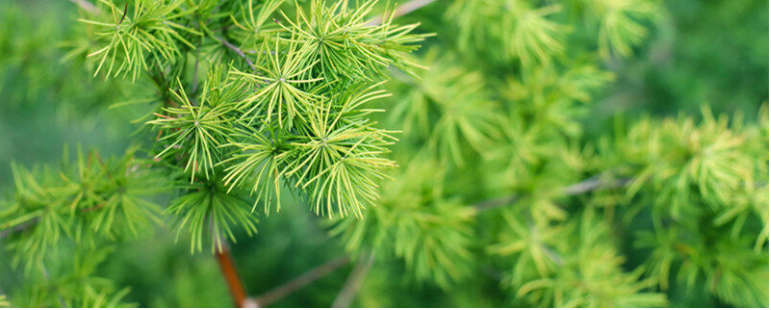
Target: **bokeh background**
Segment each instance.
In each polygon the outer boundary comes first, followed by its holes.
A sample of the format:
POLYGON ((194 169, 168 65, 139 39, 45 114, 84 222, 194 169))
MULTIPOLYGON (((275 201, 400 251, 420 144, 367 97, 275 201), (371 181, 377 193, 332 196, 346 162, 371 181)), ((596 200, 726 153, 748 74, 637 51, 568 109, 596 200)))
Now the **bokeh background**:
MULTIPOLYGON (((137 137, 138 123, 132 121, 143 114, 142 107, 111 107, 135 96, 131 90, 142 85, 118 85, 125 82, 93 79, 87 66, 81 62, 63 60, 69 51, 67 42, 83 39, 73 28, 77 16, 76 7, 65 0, 0 0, 0 191, 4 196, 12 185, 10 166, 12 161, 28 167, 37 164, 56 164, 62 157, 64 146, 99 149, 103 155, 119 155, 134 141, 150 140, 137 137)), ((769 67, 768 1, 669 0, 664 2, 667 11, 642 47, 636 50, 634 57, 606 61, 606 67, 617 75, 617 79, 594 103, 585 123, 588 136, 605 133, 614 114, 620 113, 668 116, 684 113, 697 115, 700 105, 708 104, 716 113, 741 111, 754 120, 762 103, 768 101, 769 67)), ((229 307, 231 300, 214 258, 206 253, 190 255, 185 243, 175 243, 172 229, 160 228, 143 238, 119 246, 99 272, 132 289, 127 299, 149 307, 229 307)), ((248 291, 254 295, 263 293, 343 253, 339 242, 328 238, 321 223, 302 207, 286 206, 281 213, 261 220, 260 233, 256 238, 240 238, 232 250, 248 291)), ((351 269, 348 265, 271 306, 329 306, 351 269)), ((400 287, 405 293, 400 303, 427 307, 448 305, 453 297, 436 289, 406 282, 400 287)), ((376 283, 402 271, 378 269, 362 288, 359 305, 392 306, 376 299, 381 287, 376 283)), ((12 270, 0 252, 0 289, 12 287, 22 279, 20 271, 12 270)), ((419 10, 404 20, 421 21, 422 16, 419 10)), ((441 32, 426 21, 423 32, 441 32)))

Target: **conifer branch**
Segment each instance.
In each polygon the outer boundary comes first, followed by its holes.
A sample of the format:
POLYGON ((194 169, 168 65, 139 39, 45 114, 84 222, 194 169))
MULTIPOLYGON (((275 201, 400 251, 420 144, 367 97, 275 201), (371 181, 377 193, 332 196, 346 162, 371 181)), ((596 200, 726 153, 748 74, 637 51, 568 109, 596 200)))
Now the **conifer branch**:
POLYGON ((304 274, 290 281, 255 298, 254 299, 258 307, 265 307, 291 294, 296 291, 301 289, 319 279, 344 266, 349 262, 349 258, 346 254, 327 262, 304 274))
MULTIPOLYGON (((314 283, 351 262, 347 255, 327 262, 255 297, 248 296, 226 238, 235 242, 235 227, 251 236, 257 233, 256 209, 281 210, 282 193, 289 192, 319 216, 340 217, 331 233, 342 236, 346 251, 359 254, 331 307, 350 307, 373 265, 374 250, 404 262, 405 275, 453 293, 481 272, 504 284, 519 305, 538 307, 665 306, 666 297, 701 286, 721 304, 767 307, 767 293, 756 291, 768 284, 768 108, 757 125, 705 112, 702 122, 686 116, 660 121, 644 117, 628 130, 620 121, 613 136, 596 143, 583 133, 582 109, 615 78, 596 59, 633 55, 662 9, 657 0, 595 0, 566 5, 558 1, 454 0, 427 7, 437 0, 400 0, 376 14, 377 0, 358 1, 294 0, 189 1, 183 0, 70 0, 82 16, 82 29, 66 58, 84 58, 104 78, 152 78, 160 92, 146 100, 157 108, 145 124, 157 133, 145 170, 137 172, 131 155, 117 162, 92 164, 91 155, 61 169, 14 169, 15 193, 0 201, 0 239, 14 261, 42 271, 40 285, 24 285, 32 305, 84 307, 115 306, 128 291, 113 292, 110 282, 90 275, 110 251, 96 253, 75 247, 70 268, 64 238, 102 243, 153 230, 161 215, 173 216, 180 234, 187 234, 193 254, 209 242, 236 307, 269 306, 279 300, 316 289, 314 283), (474 201, 461 189, 470 170, 475 180, 506 178, 519 189, 474 201), (421 24, 395 25, 392 20, 419 10, 441 32, 431 51, 413 57, 425 35, 411 33, 421 24), (616 225, 625 225, 630 218, 643 224, 623 228, 634 232, 634 252, 615 243, 616 225), (621 171, 563 183, 565 174, 574 176, 579 166, 598 171, 621 171), (382 126, 402 128, 406 143, 395 149, 396 137, 382 126), (148 198, 161 192, 173 195, 165 208, 148 198), (398 166, 392 158, 411 165, 392 175, 384 171, 398 166), (478 216, 481 210, 506 209, 490 217, 478 216), (487 255, 499 255, 494 268, 486 266, 487 255), (382 87, 388 79, 404 80, 396 87, 382 87), (395 100, 381 103, 386 90, 393 91, 395 100), (389 113, 385 121, 368 115, 377 112, 389 113), (450 161, 467 168, 445 170, 450 161), (624 257, 644 255, 629 265, 624 257), (642 208, 623 207, 637 201, 642 208)), ((0 10, 1 29, 23 29, 4 12, 17 10, 0 10)), ((21 89, 44 89, 33 83, 21 89)), ((7 304, 0 290, 0 307, 7 304)))

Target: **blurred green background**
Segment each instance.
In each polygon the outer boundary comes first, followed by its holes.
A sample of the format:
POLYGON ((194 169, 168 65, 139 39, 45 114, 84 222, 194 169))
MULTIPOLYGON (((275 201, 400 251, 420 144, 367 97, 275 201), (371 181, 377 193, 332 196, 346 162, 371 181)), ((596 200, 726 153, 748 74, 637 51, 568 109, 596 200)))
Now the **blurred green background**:
MULTIPOLYGON (((83 39, 74 30, 77 9, 67 0, 1 0, 0 5, 0 189, 3 196, 12 185, 10 166, 12 161, 27 166, 38 164, 55 164, 61 159, 64 145, 98 149, 104 155, 120 154, 134 141, 150 141, 136 136, 137 123, 131 123, 144 112, 142 106, 109 108, 113 104, 132 98, 132 86, 94 79, 82 60, 63 61, 69 40, 83 39)), ((725 1, 671 0, 664 3, 668 10, 643 46, 632 58, 607 61, 606 67, 617 74, 617 80, 595 103, 585 123, 591 136, 605 132, 612 116, 620 112, 634 115, 644 113, 662 116, 684 113, 697 115, 700 105, 707 104, 716 112, 743 112, 749 118, 754 118, 761 104, 768 100, 769 71, 768 64, 768 1, 725 1)), ((161 228, 119 248, 102 267, 101 273, 132 289, 127 299, 143 306, 162 307, 228 307, 231 303, 215 260, 208 254, 190 255, 185 243, 175 244, 173 232, 161 228)), ((281 213, 261 220, 260 233, 256 238, 239 238, 232 252, 251 295, 259 295, 335 257, 342 251, 338 242, 327 237, 320 222, 302 207, 295 208, 288 202, 281 213)), ((329 306, 351 269, 346 266, 272 306, 329 306)), ((412 305, 439 306, 450 304, 448 299, 463 299, 462 295, 448 295, 435 289, 404 283, 405 297, 412 305)), ((378 295, 378 281, 400 270, 373 270, 382 276, 369 276, 360 294, 359 305, 368 306, 368 296, 378 295)), ((0 288, 7 292, 22 279, 18 271, 12 271, 0 252, 0 288)), ((420 20, 420 11, 409 19, 420 20)))

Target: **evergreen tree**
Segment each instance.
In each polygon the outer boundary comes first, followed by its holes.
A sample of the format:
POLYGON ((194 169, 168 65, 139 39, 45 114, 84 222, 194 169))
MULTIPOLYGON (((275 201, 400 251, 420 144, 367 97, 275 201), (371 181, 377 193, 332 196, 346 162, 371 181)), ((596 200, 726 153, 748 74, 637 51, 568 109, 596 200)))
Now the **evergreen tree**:
MULTIPOLYGON (((61 165, 11 166, 12 186, 0 202, 0 230, 3 264, 17 276, 0 300, 0 305, 48 307, 98 307, 143 306, 104 266, 129 263, 118 249, 144 243, 169 231, 188 253, 174 252, 175 259, 205 251, 215 256, 235 306, 267 306, 338 268, 352 266, 350 276, 325 294, 330 306, 396 306, 647 307, 704 305, 715 306, 768 307, 768 106, 757 101, 754 115, 715 113, 705 104, 701 113, 660 116, 615 114, 607 127, 591 123, 601 121, 594 108, 618 78, 611 66, 630 62, 669 13, 659 0, 458 0, 448 1, 414 0, 393 4, 378 1, 270 0, 74 0, 79 18, 70 21, 71 33, 53 36, 55 24, 39 29, 42 39, 20 37, 7 29, 24 29, 23 4, 0 11, 0 53, 19 56, 0 59, 0 71, 31 77, 22 91, 0 87, 0 97, 16 103, 61 80, 66 110, 76 118, 92 110, 142 113, 133 122, 132 145, 116 156, 103 156, 98 149, 64 148, 61 165), (341 255, 281 287, 271 278, 257 279, 274 289, 256 297, 246 272, 230 254, 236 243, 268 237, 261 227, 283 220, 290 224, 271 232, 282 236, 311 231, 297 226, 320 225, 330 241, 326 253, 341 255), (54 77, 24 59, 24 48, 51 39, 62 42, 51 59, 69 65, 54 77), (447 296, 442 302, 412 300, 408 293, 447 296), (82 106, 76 96, 92 96, 96 106, 82 106)), ((254 245, 255 260, 282 259, 273 249, 254 245)))

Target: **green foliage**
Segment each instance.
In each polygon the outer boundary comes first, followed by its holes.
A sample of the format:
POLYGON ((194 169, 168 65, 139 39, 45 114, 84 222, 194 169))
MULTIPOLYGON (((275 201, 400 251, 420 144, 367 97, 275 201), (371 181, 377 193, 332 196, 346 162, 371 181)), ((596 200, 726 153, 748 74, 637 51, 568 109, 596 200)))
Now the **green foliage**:
POLYGON ((603 56, 607 56, 613 53, 617 53, 623 56, 631 56, 633 47, 639 45, 648 34, 648 29, 644 26, 643 22, 656 19, 660 11, 656 0, 624 0, 620 1, 606 0, 600 0, 598 1, 587 1, 583 5, 589 8, 582 8, 591 12, 592 17, 596 19, 599 24, 599 40, 600 52, 603 56))
POLYGON ((103 159, 96 150, 85 155, 79 147, 75 163, 70 163, 65 156, 61 169, 44 166, 30 170, 13 165, 15 192, 2 201, 3 211, 0 215, 3 231, 10 233, 3 240, 5 248, 13 255, 9 261, 15 265, 24 264, 25 273, 30 279, 43 278, 25 285, 24 293, 16 304, 33 305, 39 307, 113 307, 125 305, 122 301, 129 289, 118 290, 110 280, 94 276, 94 272, 98 264, 107 258, 110 251, 104 247, 105 242, 113 242, 145 233, 152 223, 160 223, 158 216, 161 208, 149 199, 168 188, 166 178, 146 160, 136 157, 136 149, 130 149, 123 157, 103 159), (64 269, 72 273, 49 275, 47 265, 61 263, 57 259, 60 255, 71 256, 73 265, 64 269))
MULTIPOLYGON (((728 128, 728 119, 724 117, 716 119, 705 109, 703 123, 697 126, 692 118, 682 118, 678 120, 668 119, 661 123, 642 120, 631 129, 623 143, 628 145, 623 148, 625 160, 632 163, 640 163, 640 171, 630 186, 629 195, 633 195, 645 184, 659 192, 654 203, 658 209, 658 213, 666 214, 677 220, 697 219, 700 212, 705 210, 693 207, 702 203, 719 210, 728 205, 733 205, 730 200, 737 198, 733 193, 748 189, 752 192, 763 177, 761 167, 768 161, 742 150, 744 144, 748 143, 744 135, 728 128), (697 189, 696 195, 690 195, 692 189, 697 189)), ((763 143, 761 139, 752 142, 763 143)))
POLYGON ((226 140, 228 131, 233 127, 232 120, 225 115, 232 109, 224 105, 216 105, 206 99, 206 89, 201 97, 200 104, 194 106, 180 86, 181 95, 174 92, 173 96, 179 102, 178 107, 163 107, 163 114, 156 113, 157 119, 147 123, 155 125, 160 129, 159 135, 164 135, 157 141, 173 140, 156 158, 162 157, 168 152, 176 149, 175 155, 180 156, 187 154, 188 159, 184 167, 186 173, 190 171, 191 181, 202 169, 207 180, 214 167, 220 160, 220 145, 226 140))
POLYGON ((241 226, 250 236, 257 233, 257 219, 249 210, 248 205, 245 201, 235 198, 233 194, 229 195, 225 188, 215 181, 207 184, 196 184, 187 189, 188 193, 170 202, 166 212, 179 215, 177 239, 182 231, 187 231, 191 237, 191 252, 202 251, 204 241, 210 234, 212 251, 223 251, 223 243, 226 235, 232 241, 236 241, 231 226, 241 226))
MULTIPOLYGON (((744 307, 763 307, 768 305, 768 252, 764 245, 768 239, 768 156, 750 151, 758 146, 768 146, 768 137, 760 134, 766 126, 767 106, 759 123, 743 127, 740 118, 735 120, 732 129, 726 117, 714 117, 706 107, 700 124, 691 118, 683 117, 656 122, 646 118, 634 126, 619 142, 624 160, 634 166, 636 173, 627 190, 627 197, 638 196, 639 203, 651 207, 640 211, 652 214, 653 231, 639 231, 638 246, 651 249, 651 256, 645 264, 649 274, 658 277, 659 286, 666 290, 670 285, 671 274, 676 274, 676 282, 691 289, 703 289, 715 295, 725 302, 744 307)), ((629 213, 630 220, 636 213, 629 213)))
POLYGON ((103 160, 95 150, 85 155, 79 149, 76 164, 70 164, 65 157, 62 169, 58 171, 46 166, 28 170, 18 166, 13 166, 15 192, 2 202, 4 207, 0 217, 2 230, 23 230, 18 233, 11 233, 9 240, 5 241, 6 247, 14 252, 13 264, 23 263, 28 271, 35 267, 41 267, 46 254, 66 237, 70 237, 76 242, 90 247, 99 239, 113 239, 136 235, 147 229, 152 222, 159 222, 158 215, 160 207, 147 199, 163 190, 167 185, 163 176, 159 175, 157 170, 149 168, 150 162, 135 157, 135 150, 131 149, 122 157, 103 160))
MULTIPOLYGON (((381 170, 395 165, 384 156, 395 139, 368 116, 377 110, 364 109, 363 104, 389 96, 382 90, 386 66, 393 64, 407 70, 416 66, 405 59, 425 36, 409 34, 418 25, 394 26, 388 14, 377 24, 369 23, 369 15, 377 1, 329 4, 312 0, 306 13, 300 5, 293 17, 281 10, 283 0, 256 4, 251 1, 222 5, 214 1, 102 1, 84 11, 80 21, 89 39, 72 41, 66 59, 90 59, 95 75, 110 78, 132 77, 130 81, 154 83, 158 92, 148 99, 132 99, 115 107, 151 103, 154 111, 146 116, 145 132, 157 132, 155 142, 150 148, 154 160, 135 160, 132 152, 120 161, 102 162, 97 153, 79 157, 74 169, 67 167, 59 174, 49 168, 33 172, 14 167, 16 191, 3 209, 1 229, 11 236, 5 247, 14 254, 15 265, 24 260, 26 270, 44 270, 48 252, 63 241, 93 247, 105 238, 110 240, 151 230, 150 222, 161 224, 159 207, 143 198, 149 194, 174 192, 164 214, 172 216, 179 235, 188 234, 191 252, 202 251, 204 240, 210 239, 212 251, 223 251, 225 238, 236 241, 235 226, 251 235, 257 233, 256 205, 262 201, 268 214, 274 192, 278 210, 280 187, 287 187, 319 215, 359 216, 378 199, 377 183, 386 176, 381 170), (206 78, 199 85, 201 66, 206 78), (257 194, 256 200, 243 194, 257 194)), ((81 293, 96 298, 82 301, 79 305, 114 306, 124 291, 114 301, 104 302, 106 286, 81 293)), ((41 300, 56 299, 46 295, 41 300)))
POLYGON ((132 304, 122 301, 130 290, 126 288, 119 290, 115 288, 112 282, 108 279, 93 276, 96 267, 108 256, 111 249, 105 248, 85 254, 75 253, 68 273, 54 275, 50 278, 44 271, 44 281, 30 287, 20 299, 25 304, 37 307, 99 308, 132 307, 132 304))
POLYGON ((597 218, 596 212, 587 208, 583 216, 564 226, 548 226, 541 228, 538 224, 525 225, 516 219, 516 215, 509 213, 503 214, 509 227, 499 236, 500 242, 489 247, 489 252, 513 258, 514 266, 508 278, 517 298, 522 298, 535 305, 542 307, 650 307, 666 305, 666 300, 662 294, 643 291, 655 283, 649 280, 638 281, 643 270, 627 273, 621 268, 624 260, 617 252, 610 237, 608 225, 597 218))
POLYGON ((396 1, 399 7, 377 1, 271 0, 101 0, 78 10, 79 17, 55 14, 70 2, 50 6, 24 2, 0 5, 0 159, 14 157, 20 162, 0 177, 13 182, 0 198, 1 283, 11 305, 48 307, 223 306, 231 301, 214 261, 203 252, 232 250, 249 295, 256 296, 345 252, 357 265, 321 278, 275 306, 329 306, 344 285, 361 285, 354 306, 500 307, 549 307, 768 306, 768 108, 758 100, 767 97, 766 53, 767 27, 740 37, 768 8, 754 3, 708 4, 695 1, 619 0, 522 1, 515 0, 396 1), (71 161, 65 148, 62 166, 29 164, 51 159, 45 152, 5 151, 10 144, 56 144, 81 137, 68 135, 95 114, 111 117, 90 131, 118 142, 98 143, 103 154, 124 149, 129 125, 138 144, 119 157, 79 151, 71 161), (703 89, 736 86, 735 96, 703 89), (728 48, 714 50, 716 34, 728 48), (707 102, 699 116, 689 107, 707 102))
MULTIPOLYGON (((658 234, 660 228, 678 220, 704 242, 734 236, 723 244, 734 246, 729 250, 707 242, 689 265, 707 264, 680 272, 699 275, 714 284, 705 288, 726 304, 764 306, 763 283, 767 283, 767 270, 760 267, 766 256, 767 166, 765 125, 744 127, 740 119, 731 127, 725 117, 716 118, 707 113, 701 126, 683 117, 661 122, 643 118, 628 132, 618 131, 616 144, 605 138, 586 143, 582 120, 598 93, 614 80, 616 75, 600 68, 598 60, 616 55, 629 56, 647 33, 646 22, 657 20, 661 11, 657 3, 647 1, 577 2, 565 7, 533 3, 458 1, 449 4, 446 18, 458 24, 459 37, 444 39, 458 46, 438 57, 433 49, 424 58, 431 68, 415 80, 401 75, 387 125, 404 129, 404 142, 411 145, 395 147, 400 163, 428 155, 447 167, 433 186, 415 186, 426 172, 409 165, 410 176, 394 176, 398 203, 392 203, 383 193, 379 207, 369 211, 357 226, 350 219, 338 224, 332 234, 341 235, 352 253, 370 250, 387 258, 387 253, 404 261, 405 267, 425 282, 425 273, 413 257, 400 255, 399 243, 420 245, 409 247, 425 249, 417 254, 428 258, 467 251, 467 238, 479 238, 490 243, 485 254, 469 251, 473 259, 457 257, 451 267, 439 264, 432 271, 435 283, 446 290, 470 284, 468 277, 442 277, 442 273, 487 269, 478 263, 492 253, 505 257, 495 265, 509 271, 502 284, 513 289, 513 303, 526 306, 660 306, 668 304, 664 294, 669 288, 661 282, 670 276, 659 271, 675 262, 656 263, 658 255, 642 245, 665 247, 663 241, 647 242, 644 233, 623 241, 611 234, 610 226, 627 225, 633 220, 650 223, 634 229, 658 234), (473 216, 475 220, 455 221, 447 214, 443 220, 458 236, 433 226, 449 243, 419 237, 430 232, 400 228, 418 221, 400 207, 412 206, 407 197, 426 197, 438 191, 452 193, 453 200, 476 201, 514 194, 513 198, 490 200, 477 204, 477 212, 442 211, 460 216, 473 216), (739 270, 722 264, 724 253, 741 253, 757 264, 739 270), (627 254, 651 256, 647 263, 626 264, 627 254), (630 241, 640 246, 632 253, 616 244, 630 241), (743 232, 756 240, 753 244, 738 242, 743 232), (576 12, 588 19, 585 24, 573 24, 576 12), (566 197, 586 192, 592 192, 575 201, 566 197), (514 32, 504 37, 499 24, 514 32), (624 192, 601 188, 625 186, 624 192), (563 46, 578 41, 568 53, 563 46), (706 223, 716 230, 702 233, 706 223), (479 54, 468 59, 455 55, 479 54), (592 32, 597 41, 587 41, 592 32)), ((423 199, 417 210, 433 210, 437 199, 423 199)), ((690 289, 703 280, 677 283, 690 289)))
POLYGON ((305 48, 303 55, 304 64, 310 68, 310 74, 315 77, 323 77, 327 80, 348 79, 354 81, 362 79, 371 81, 379 76, 387 65, 392 64, 403 69, 417 66, 404 58, 408 52, 416 50, 414 43, 420 42, 424 36, 409 34, 416 28, 417 24, 398 26, 392 24, 392 18, 389 14, 377 25, 368 22, 368 17, 377 1, 369 0, 358 3, 352 10, 348 0, 336 1, 329 5, 319 0, 312 0, 307 14, 298 5, 295 21, 282 14, 289 25, 281 27, 296 35, 291 40, 301 42, 305 48))
POLYGON ((393 138, 367 117, 374 111, 362 109, 360 105, 386 96, 380 87, 386 65, 413 66, 403 58, 423 36, 409 34, 417 25, 393 27, 389 19, 378 25, 368 24, 366 18, 375 3, 371 0, 351 8, 346 1, 329 6, 313 0, 308 14, 299 7, 293 19, 280 10, 280 2, 263 3, 257 6, 251 1, 227 10, 203 3, 195 5, 181 1, 129 2, 124 7, 105 1, 100 12, 109 11, 112 16, 101 17, 114 22, 83 21, 93 27, 111 27, 107 33, 95 32, 97 42, 109 38, 110 43, 87 55, 99 63, 95 72, 102 70, 102 64, 109 58, 108 76, 116 67, 114 76, 130 74, 134 80, 144 71, 159 88, 158 110, 147 124, 158 131, 156 160, 170 167, 181 165, 191 184, 169 207, 170 212, 181 216, 179 228, 192 234, 191 249, 201 251, 203 238, 213 229, 213 242, 221 250, 220 234, 235 239, 230 227, 235 223, 254 234, 256 221, 239 196, 230 192, 244 188, 257 195, 252 211, 263 201, 266 214, 274 202, 278 210, 280 188, 287 187, 305 199, 315 213, 329 216, 353 214, 357 216, 377 199, 375 180, 383 178, 381 169, 393 166, 392 162, 383 157, 393 138), (243 40, 235 44, 229 42, 228 32, 218 33, 212 29, 217 23, 204 23, 206 14, 223 25, 236 25, 234 36, 243 40), (211 44, 217 44, 220 50, 233 53, 229 67, 216 64, 220 59, 216 53, 200 54, 200 50, 211 44), (192 86, 181 81, 189 67, 186 54, 195 56, 192 86), (199 89, 197 83, 198 65, 212 63, 205 82, 199 89), (272 14, 277 27, 264 24, 272 14))
POLYGON ((97 15, 95 20, 85 19, 78 20, 94 28, 90 31, 94 41, 103 46, 95 51, 89 51, 88 57, 98 58, 98 64, 96 68, 95 75, 103 70, 103 66, 107 63, 105 75, 116 77, 122 74, 126 76, 131 75, 133 81, 144 71, 155 66, 163 67, 174 58, 181 55, 179 44, 194 48, 192 44, 182 36, 178 30, 186 34, 201 35, 200 33, 190 28, 176 23, 175 20, 189 15, 193 11, 179 9, 185 1, 155 1, 143 0, 133 1, 131 9, 128 2, 123 9, 109 0, 99 0, 100 4, 105 4, 100 8, 110 12, 97 15))
POLYGON ((471 276, 473 266, 472 255, 472 238, 475 210, 458 202, 457 198, 448 197, 441 187, 446 174, 437 162, 417 160, 411 163, 394 176, 395 181, 383 184, 382 196, 376 207, 369 209, 362 220, 348 218, 338 221, 332 231, 333 235, 342 235, 343 239, 347 240, 346 249, 360 255, 367 255, 373 249, 378 257, 387 258, 394 257, 402 260, 419 281, 429 281, 447 287, 471 276))
MULTIPOLYGON (((497 61, 508 63, 513 60, 520 63, 525 67, 552 62, 556 58, 561 58, 567 55, 575 55, 573 46, 567 51, 565 39, 576 33, 577 27, 589 27, 589 33, 595 34, 595 38, 591 40, 583 39, 578 46, 599 45, 601 55, 606 56, 617 53, 623 56, 631 56, 633 46, 639 45, 648 33, 646 22, 652 21, 661 10, 657 0, 578 0, 568 1, 564 4, 550 4, 542 5, 537 1, 495 0, 462 0, 453 2, 447 10, 446 17, 448 24, 456 24, 459 33, 457 44, 463 53, 473 52, 483 57, 492 57, 497 61), (586 20, 577 20, 580 16, 586 20)), ((586 33, 578 33, 586 37, 586 33)))
MULTIPOLYGON (((452 59, 433 61, 433 69, 422 74, 418 80, 403 87, 404 92, 400 96, 402 100, 394 107, 390 117, 391 121, 402 120, 405 133, 428 139, 428 147, 445 162, 453 161, 457 165, 463 165, 463 146, 470 146, 479 153, 490 144, 492 136, 497 134, 494 124, 497 118, 494 113, 497 103, 491 100, 486 91, 482 72, 469 72, 452 64, 452 59)), ((431 61, 436 51, 427 57, 431 61)))
POLYGON ((701 106, 707 103, 717 112, 730 113, 743 113, 748 116, 755 115, 760 104, 769 98, 768 85, 762 82, 768 80, 769 69, 768 64, 768 23, 769 7, 766 1, 723 1, 711 2, 689 1, 660 1, 666 5, 667 10, 658 15, 659 20, 646 49, 637 49, 636 56, 612 64, 618 74, 618 81, 609 91, 614 95, 595 109, 599 114, 611 105, 629 114, 642 113, 652 113, 659 116, 681 113, 698 114, 701 106), (720 42, 720 48, 713 48, 716 42, 720 42), (761 81, 756 83, 746 81, 761 81))

